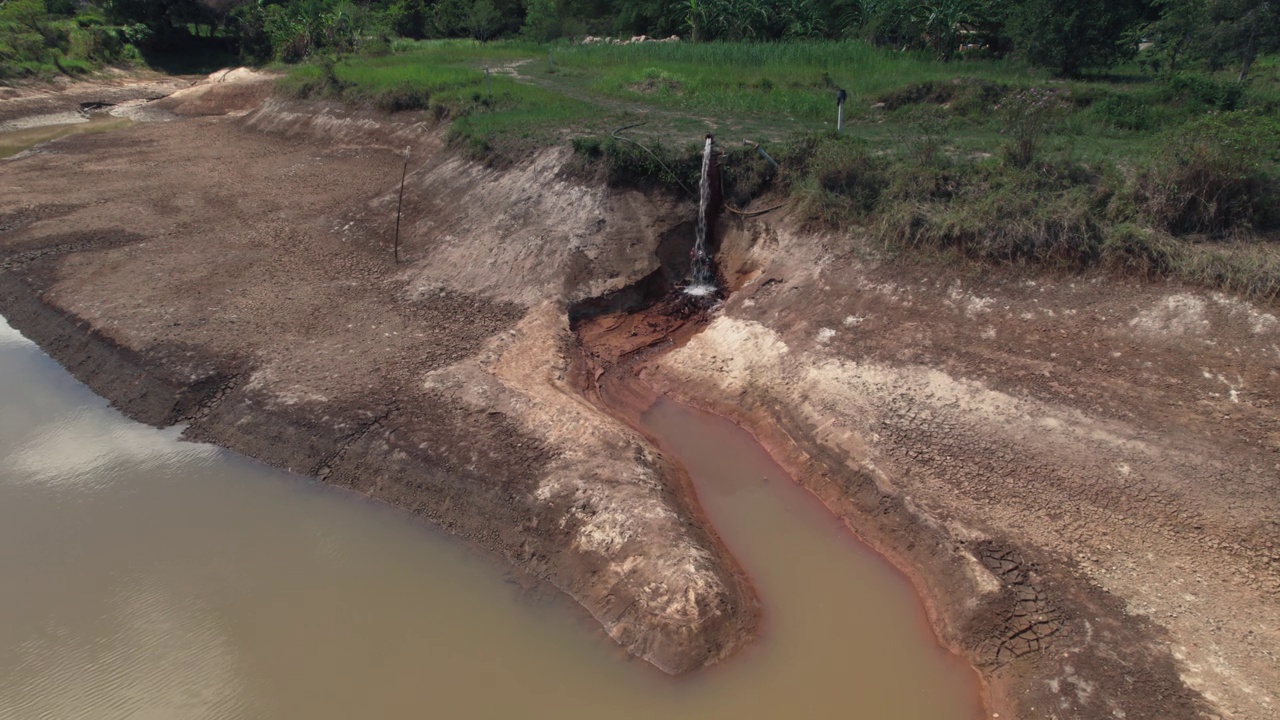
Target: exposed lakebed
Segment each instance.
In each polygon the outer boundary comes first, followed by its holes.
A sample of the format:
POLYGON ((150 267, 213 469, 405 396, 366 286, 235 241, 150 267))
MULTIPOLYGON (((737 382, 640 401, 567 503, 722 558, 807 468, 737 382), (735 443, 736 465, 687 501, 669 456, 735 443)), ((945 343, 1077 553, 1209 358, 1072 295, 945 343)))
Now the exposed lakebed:
POLYGON ((105 132, 122 128, 132 124, 135 121, 127 117, 119 117, 103 113, 92 114, 72 112, 59 113, 59 114, 26 119, 30 122, 20 124, 14 123, 12 127, 0 123, 0 159, 8 158, 42 143, 75 134, 105 132))
POLYGON ((644 416, 645 427, 689 470, 708 515, 755 583, 765 606, 761 641, 719 667, 681 679, 671 679, 621 654, 561 603, 529 603, 512 588, 499 568, 404 514, 210 446, 178 441, 178 429, 155 430, 123 418, 10 328, 0 326, 0 548, 0 614, 0 718, 329 718, 374 717, 738 718, 821 717, 971 718, 977 713, 973 674, 935 645, 908 584, 880 559, 855 542, 813 498, 789 481, 750 436, 729 424, 663 401, 644 416))

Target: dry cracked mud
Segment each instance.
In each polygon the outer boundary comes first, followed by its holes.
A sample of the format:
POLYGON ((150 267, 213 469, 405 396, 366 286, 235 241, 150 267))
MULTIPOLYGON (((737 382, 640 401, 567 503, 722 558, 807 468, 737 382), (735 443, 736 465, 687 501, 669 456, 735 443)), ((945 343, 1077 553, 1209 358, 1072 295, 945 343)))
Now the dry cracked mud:
POLYGON ((134 417, 153 424, 187 423, 187 434, 359 491, 422 516, 573 598, 626 650, 674 674, 717 662, 751 640, 760 611, 749 584, 702 516, 682 476, 627 420, 628 412, 659 391, 731 417, 752 431, 796 479, 914 579, 941 640, 981 670, 991 711, 1022 718, 1270 718, 1280 700, 1280 421, 1280 323, 1274 311, 1214 293, 1098 275, 1051 276, 871 261, 851 251, 849 239, 804 229, 784 212, 720 225, 717 259, 731 294, 715 308, 691 307, 666 294, 692 241, 693 203, 599 186, 565 175, 566 151, 548 150, 513 168, 487 169, 443 148, 441 130, 418 116, 274 100, 260 78, 243 77, 155 103, 175 120, 65 138, 0 163, 0 313, 98 392, 134 417), (404 147, 412 148, 399 264, 390 256, 397 186, 404 147))

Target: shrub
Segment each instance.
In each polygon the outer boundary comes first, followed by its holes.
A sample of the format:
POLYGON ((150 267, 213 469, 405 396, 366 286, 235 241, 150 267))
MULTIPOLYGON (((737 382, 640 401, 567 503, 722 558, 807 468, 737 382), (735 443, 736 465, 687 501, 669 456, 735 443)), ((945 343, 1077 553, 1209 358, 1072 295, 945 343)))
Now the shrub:
POLYGON ((1112 269, 1151 278, 1163 277, 1173 274, 1178 266, 1182 253, 1180 245, 1168 235, 1130 223, 1118 223, 1106 228, 1100 252, 1100 260, 1103 265, 1112 269))
POLYGON ((908 86, 882 95, 877 99, 889 110, 896 110, 910 105, 921 104, 949 105, 955 114, 966 116, 975 115, 985 112, 998 103, 1008 90, 1008 86, 981 79, 957 78, 949 81, 931 81, 908 86))
POLYGON ((1267 225, 1275 221, 1276 190, 1272 169, 1280 151, 1280 122, 1273 118, 1241 113, 1208 116, 1166 135, 1163 152, 1154 165, 1139 177, 1136 198, 1154 224, 1175 234, 1204 233, 1223 235, 1267 225))
POLYGON ((1154 125, 1151 104, 1143 99, 1128 95, 1109 95, 1092 105, 1090 112, 1095 118, 1113 127, 1125 130, 1136 131, 1147 131, 1154 125))
POLYGON ((875 210, 882 195, 889 186, 888 161, 882 156, 872 156, 865 142, 834 135, 821 135, 808 142, 798 142, 785 162, 787 167, 808 168, 808 175, 801 185, 800 192, 804 206, 809 216, 836 227, 871 213, 875 210))
POLYGON ((1212 108, 1227 111, 1237 110, 1245 97, 1246 84, 1238 81, 1219 81, 1199 75, 1177 74, 1169 78, 1166 84, 1166 92, 1171 100, 1191 98, 1212 108))
POLYGON ((1068 268, 1087 267, 1098 260, 1105 233, 1089 195, 1084 189, 1046 194, 1023 182, 1000 182, 988 191, 953 203, 901 203, 880 218, 876 226, 876 234, 890 247, 956 251, 967 257, 990 262, 1031 261, 1068 268))
POLYGON ((1269 254, 1256 252, 1257 248, 1209 248, 1189 247, 1178 267, 1177 274, 1187 280, 1260 300, 1273 302, 1280 299, 1280 256, 1273 252, 1269 254))
POLYGON ((1047 90, 1032 88, 1009 95, 997 107, 1000 111, 1008 140, 1003 148, 1006 160, 1016 168, 1025 168, 1035 161, 1045 136, 1052 130, 1059 120, 1064 105, 1057 95, 1047 90))
POLYGON ((585 140, 575 143, 575 147, 593 153, 598 146, 599 157, 603 160, 607 181, 610 185, 632 187, 644 189, 662 188, 672 191, 683 191, 696 192, 701 174, 701 147, 691 144, 682 152, 671 151, 659 142, 645 142, 647 150, 633 143, 611 137, 595 144, 585 140))
POLYGON ((425 89, 417 88, 406 84, 377 94, 374 99, 375 106, 384 112, 391 113, 414 110, 424 110, 430 106, 430 94, 425 89))
POLYGON ((593 137, 577 137, 571 139, 570 143, 576 155, 577 154, 593 160, 598 159, 603 155, 601 139, 593 137))
POLYGON ((760 155, 753 147, 733 147, 726 152, 722 163, 723 191, 724 200, 740 208, 745 207, 753 200, 761 195, 771 187, 777 176, 777 169, 760 155))

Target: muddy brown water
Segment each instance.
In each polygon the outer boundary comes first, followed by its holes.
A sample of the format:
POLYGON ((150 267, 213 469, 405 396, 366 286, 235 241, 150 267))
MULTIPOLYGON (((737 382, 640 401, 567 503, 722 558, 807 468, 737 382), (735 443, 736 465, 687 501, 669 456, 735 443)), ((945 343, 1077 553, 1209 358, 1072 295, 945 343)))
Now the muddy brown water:
POLYGON ((48 124, 39 124, 12 130, 0 131, 0 159, 7 158, 45 142, 74 134, 104 132, 122 128, 135 123, 132 119, 112 116, 104 113, 95 113, 86 118, 76 113, 62 113, 54 120, 62 120, 48 124))
POLYGON ((0 668, 0 719, 147 718, 593 718, 972 718, 976 712, 973 675, 938 648, 921 620, 919 604, 904 579, 849 536, 810 496, 788 480, 749 435, 728 423, 662 402, 645 415, 646 428, 689 468, 708 513, 761 592, 766 618, 760 642, 721 666, 682 680, 669 678, 620 652, 561 603, 536 604, 519 597, 498 567, 399 512, 207 445, 179 442, 177 428, 155 430, 122 417, 0 320, 0 668))

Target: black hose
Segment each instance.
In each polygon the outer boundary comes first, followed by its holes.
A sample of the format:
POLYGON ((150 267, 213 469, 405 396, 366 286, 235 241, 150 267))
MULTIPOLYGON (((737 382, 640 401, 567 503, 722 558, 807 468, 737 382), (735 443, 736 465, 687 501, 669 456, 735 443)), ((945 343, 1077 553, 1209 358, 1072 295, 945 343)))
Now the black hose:
POLYGON ((620 136, 617 133, 646 124, 645 121, 617 128, 610 134, 613 139, 630 143, 639 147, 653 157, 663 169, 667 171, 672 178, 691 196, 695 195, 679 178, 654 152, 644 145, 632 139, 620 136))

